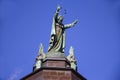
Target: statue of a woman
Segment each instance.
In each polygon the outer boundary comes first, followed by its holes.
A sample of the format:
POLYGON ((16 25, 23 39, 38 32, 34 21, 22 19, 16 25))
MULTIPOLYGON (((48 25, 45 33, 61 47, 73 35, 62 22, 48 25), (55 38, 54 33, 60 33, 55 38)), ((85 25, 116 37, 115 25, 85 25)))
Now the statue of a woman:
POLYGON ((64 25, 62 22, 63 20, 63 16, 58 16, 59 12, 61 8, 62 7, 58 6, 54 15, 53 20, 51 34, 50 42, 49 45, 48 52, 52 52, 50 51, 55 52, 59 52, 64 53, 65 43, 65 30, 69 28, 74 26, 77 22, 77 20, 76 20, 70 24, 68 24, 64 25))

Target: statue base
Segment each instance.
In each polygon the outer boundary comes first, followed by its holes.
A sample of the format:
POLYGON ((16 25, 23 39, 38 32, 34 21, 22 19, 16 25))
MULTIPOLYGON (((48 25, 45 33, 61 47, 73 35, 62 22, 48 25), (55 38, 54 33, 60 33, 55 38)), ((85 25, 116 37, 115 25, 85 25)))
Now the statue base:
POLYGON ((55 67, 60 68, 70 68, 70 64, 68 60, 65 58, 45 58, 42 63, 42 67, 52 67, 57 68, 55 67))
POLYGON ((59 58, 64 58, 65 56, 65 54, 60 52, 47 52, 46 54, 46 58, 50 58, 54 57, 59 58))
POLYGON ((86 80, 83 76, 76 71, 71 68, 70 69, 70 65, 69 61, 65 58, 57 58, 53 57, 55 58, 46 58, 43 60, 42 67, 39 69, 38 69, 27 75, 21 79, 19 80, 86 80))

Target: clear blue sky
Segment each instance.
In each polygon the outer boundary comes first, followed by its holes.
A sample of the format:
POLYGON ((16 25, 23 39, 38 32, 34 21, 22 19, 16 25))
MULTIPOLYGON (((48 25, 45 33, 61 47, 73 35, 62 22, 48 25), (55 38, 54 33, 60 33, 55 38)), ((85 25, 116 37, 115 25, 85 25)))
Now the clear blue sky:
POLYGON ((35 59, 38 53, 40 43, 43 43, 44 48, 44 52, 47 52, 51 29, 53 15, 56 8, 59 3, 62 7, 63 7, 61 13, 62 15, 64 13, 64 9, 68 10, 66 15, 64 19, 64 23, 70 23, 76 19, 80 20, 79 21, 78 24, 74 27, 66 31, 66 45, 65 54, 68 55, 69 47, 72 46, 74 47, 75 55, 77 61, 78 67, 78 72, 88 79, 89 80, 120 80, 120 0, 0 0, 0 80, 17 80, 31 72, 32 72, 32 68, 35 61, 35 59))

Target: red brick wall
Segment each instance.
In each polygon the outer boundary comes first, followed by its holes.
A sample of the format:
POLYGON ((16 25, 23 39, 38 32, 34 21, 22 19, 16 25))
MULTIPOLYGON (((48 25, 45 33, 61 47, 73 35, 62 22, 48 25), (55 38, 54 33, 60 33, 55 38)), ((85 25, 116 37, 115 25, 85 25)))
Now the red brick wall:
POLYGON ((44 80, 71 80, 71 72, 70 71, 66 71, 54 70, 43 70, 43 76, 44 80))

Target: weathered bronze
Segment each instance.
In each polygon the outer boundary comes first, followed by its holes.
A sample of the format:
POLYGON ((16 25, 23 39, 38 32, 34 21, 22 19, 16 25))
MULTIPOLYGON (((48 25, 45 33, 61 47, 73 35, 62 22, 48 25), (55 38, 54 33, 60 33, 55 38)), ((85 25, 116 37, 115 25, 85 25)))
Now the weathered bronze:
POLYGON ((63 22, 63 16, 58 16, 59 14, 59 12, 61 8, 62 7, 58 6, 55 12, 53 19, 52 27, 50 41, 49 45, 48 52, 57 52, 64 53, 65 43, 65 30, 74 26, 78 21, 76 20, 70 24, 65 24, 61 23, 63 22))

